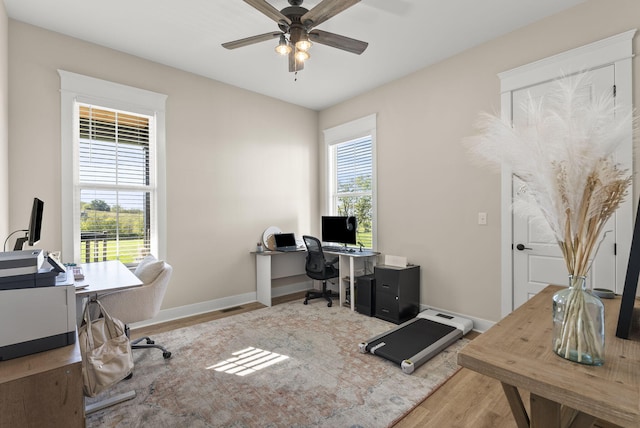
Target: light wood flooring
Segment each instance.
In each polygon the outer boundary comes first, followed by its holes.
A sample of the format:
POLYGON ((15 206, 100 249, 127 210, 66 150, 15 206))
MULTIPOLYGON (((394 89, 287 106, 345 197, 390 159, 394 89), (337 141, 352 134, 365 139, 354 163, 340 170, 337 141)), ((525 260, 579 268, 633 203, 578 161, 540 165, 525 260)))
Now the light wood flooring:
MULTIPOLYGON (((495 380, 463 368, 430 396, 417 406, 402 419, 394 425, 394 428, 470 428, 517 428, 500 383, 495 380)), ((153 334, 250 311, 264 307, 261 303, 252 303, 228 310, 213 312, 162 324, 132 330, 131 337, 146 335, 153 336, 153 334)), ((292 295, 274 299, 274 305, 294 300, 303 300, 303 294, 297 293, 292 295)), ((478 336, 473 332, 465 337, 472 339, 478 336)), ((523 393, 523 399, 528 406, 528 396, 523 393)), ((597 424, 603 428, 613 428, 606 424, 597 424)))

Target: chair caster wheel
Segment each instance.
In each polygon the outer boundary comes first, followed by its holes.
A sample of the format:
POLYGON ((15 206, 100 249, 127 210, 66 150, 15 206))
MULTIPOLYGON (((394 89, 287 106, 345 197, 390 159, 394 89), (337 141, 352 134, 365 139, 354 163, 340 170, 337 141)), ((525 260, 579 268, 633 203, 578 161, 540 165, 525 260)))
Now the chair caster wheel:
POLYGON ((171 352, 167 351, 168 352, 163 352, 163 358, 166 359, 172 358, 171 357, 171 352))
POLYGON ((148 339, 146 341, 147 344, 155 344, 154 340, 148 339))
POLYGON ((309 302, 305 299, 303 302, 304 305, 307 305, 308 303, 309 302))
POLYGON ((328 307, 332 307, 332 302, 328 302, 327 305, 328 307))

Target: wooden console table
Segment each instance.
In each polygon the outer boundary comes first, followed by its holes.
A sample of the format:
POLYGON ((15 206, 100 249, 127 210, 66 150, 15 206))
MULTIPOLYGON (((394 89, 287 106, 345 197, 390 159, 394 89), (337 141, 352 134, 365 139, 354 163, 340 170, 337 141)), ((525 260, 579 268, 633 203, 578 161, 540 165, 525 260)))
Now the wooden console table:
POLYGON ((0 427, 85 427, 85 420, 81 357, 78 340, 75 344, 0 362, 0 427))
POLYGON ((458 363, 462 366, 500 381, 519 428, 590 427, 597 418, 623 427, 640 427, 640 341, 619 339, 615 334, 621 298, 603 299, 605 306, 605 364, 600 367, 587 366, 566 360, 556 355, 552 350, 552 295, 563 287, 549 286, 470 343, 458 354, 458 363), (530 391, 530 415, 526 412, 518 388, 530 391))

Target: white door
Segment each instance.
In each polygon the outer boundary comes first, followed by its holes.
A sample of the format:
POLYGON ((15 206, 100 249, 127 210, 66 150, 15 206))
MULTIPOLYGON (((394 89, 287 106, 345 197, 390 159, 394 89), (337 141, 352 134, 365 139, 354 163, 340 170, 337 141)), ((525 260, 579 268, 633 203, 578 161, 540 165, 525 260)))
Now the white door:
MULTIPOLYGON (((549 284, 568 285, 567 269, 558 245, 547 224, 543 222, 534 222, 519 215, 513 215, 513 221, 513 308, 515 309, 549 284)), ((595 261, 588 276, 589 285, 595 288, 603 288, 615 290, 616 278, 615 257, 615 221, 611 218, 605 230, 611 230, 600 245, 595 261)), ((614 91, 614 66, 610 65, 589 72, 591 75, 586 86, 580 89, 579 94, 588 100, 605 91, 614 91)), ((549 82, 513 92, 513 122, 515 127, 527 123, 526 114, 520 107, 530 94, 534 98, 542 97, 554 84, 549 82)), ((514 177, 513 186, 514 194, 522 190, 521 184, 514 177)))

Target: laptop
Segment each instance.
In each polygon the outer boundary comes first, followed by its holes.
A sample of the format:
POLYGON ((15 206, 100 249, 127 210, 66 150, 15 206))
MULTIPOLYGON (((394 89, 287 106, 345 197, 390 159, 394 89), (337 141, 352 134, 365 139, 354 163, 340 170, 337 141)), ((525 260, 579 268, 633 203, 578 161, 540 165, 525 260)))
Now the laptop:
POLYGON ((275 240, 276 248, 277 251, 285 251, 283 252, 297 251, 297 247, 296 243, 295 234, 293 233, 279 233, 273 235, 275 240))

